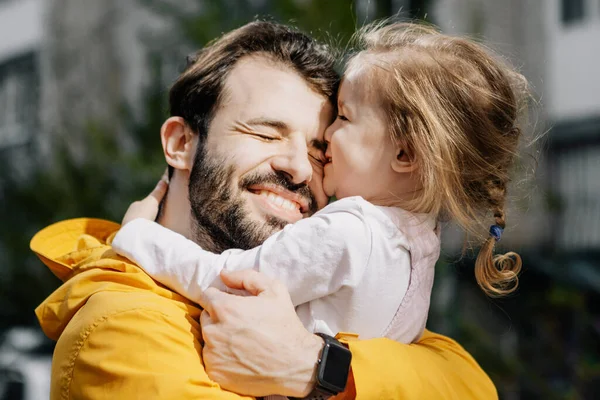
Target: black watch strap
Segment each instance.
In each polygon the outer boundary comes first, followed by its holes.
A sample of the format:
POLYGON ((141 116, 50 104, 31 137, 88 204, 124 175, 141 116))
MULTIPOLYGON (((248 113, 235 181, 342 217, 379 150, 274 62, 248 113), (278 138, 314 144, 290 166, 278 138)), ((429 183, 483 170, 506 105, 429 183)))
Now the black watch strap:
POLYGON ((303 400, 326 400, 331 398, 335 396, 335 394, 329 394, 324 392, 320 392, 316 389, 314 389, 308 396, 302 399, 303 400))
POLYGON ((303 399, 310 400, 324 400, 332 397, 345 390, 347 380, 350 368, 351 357, 351 353, 349 349, 332 336, 322 333, 315 333, 323 339, 324 345, 316 365, 316 382, 315 387, 311 393, 303 399))

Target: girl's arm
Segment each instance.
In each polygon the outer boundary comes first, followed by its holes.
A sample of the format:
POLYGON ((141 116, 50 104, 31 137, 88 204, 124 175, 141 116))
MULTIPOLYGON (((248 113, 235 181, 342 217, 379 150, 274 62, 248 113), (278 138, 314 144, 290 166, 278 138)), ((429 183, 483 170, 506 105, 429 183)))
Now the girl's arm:
POLYGON ((281 280, 288 287, 294 306, 338 291, 342 286, 358 284, 368 262, 371 249, 371 229, 365 220, 361 207, 355 202, 341 200, 314 216, 287 226, 281 231, 268 238, 261 246, 245 251, 235 249, 216 254, 206 251, 190 240, 151 221, 139 219, 129 223, 120 230, 112 244, 118 253, 134 261, 155 279, 196 302, 207 288, 213 286, 224 289, 219 274, 224 269, 231 271, 251 268, 281 280))

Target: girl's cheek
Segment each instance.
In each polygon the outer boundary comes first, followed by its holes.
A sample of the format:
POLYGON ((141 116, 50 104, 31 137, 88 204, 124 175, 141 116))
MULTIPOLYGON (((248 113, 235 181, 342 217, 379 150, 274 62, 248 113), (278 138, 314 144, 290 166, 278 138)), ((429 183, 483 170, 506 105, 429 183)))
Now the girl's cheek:
POLYGON ((309 184, 309 186, 314 196, 317 203, 319 209, 323 208, 328 203, 328 197, 325 193, 323 183, 324 173, 319 175, 315 175, 309 184))

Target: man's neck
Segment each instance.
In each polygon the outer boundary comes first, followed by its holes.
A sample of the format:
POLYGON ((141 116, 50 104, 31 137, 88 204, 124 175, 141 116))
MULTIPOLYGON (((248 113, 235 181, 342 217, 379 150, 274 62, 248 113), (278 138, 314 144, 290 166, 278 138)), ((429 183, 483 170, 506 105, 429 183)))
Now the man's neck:
POLYGON ((189 200, 187 196, 178 196, 174 193, 181 193, 181 191, 172 190, 167 196, 162 204, 161 211, 158 217, 157 222, 163 226, 186 237, 196 243, 204 249, 211 252, 220 253, 228 248, 221 244, 216 243, 213 239, 210 231, 196 222, 192 215, 189 200))
POLYGON ((169 185, 169 189, 165 198, 161 205, 160 212, 158 216, 157 222, 163 226, 188 238, 193 240, 193 233, 191 228, 192 224, 190 223, 191 219, 190 205, 185 188, 184 183, 177 179, 172 179, 169 185))
POLYGON ((224 246, 222 244, 216 243, 208 229, 196 223, 192 223, 193 226, 191 227, 192 235, 191 240, 192 240, 205 250, 215 253, 221 253, 229 248, 224 246))

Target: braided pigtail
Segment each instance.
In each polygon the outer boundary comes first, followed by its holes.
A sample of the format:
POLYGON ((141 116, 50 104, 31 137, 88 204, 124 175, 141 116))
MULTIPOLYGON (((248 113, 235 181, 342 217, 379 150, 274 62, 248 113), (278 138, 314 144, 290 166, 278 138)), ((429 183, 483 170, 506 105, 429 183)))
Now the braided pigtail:
POLYGON ((490 185, 488 192, 489 196, 488 200, 493 211, 495 222, 490 228, 489 236, 480 249, 475 265, 475 275, 478 284, 485 293, 492 297, 497 297, 512 293, 518 287, 518 275, 522 266, 522 261, 520 256, 514 252, 509 252, 505 254, 494 254, 495 245, 500 239, 506 225, 505 218, 504 206, 506 194, 505 184, 500 184, 490 185))

